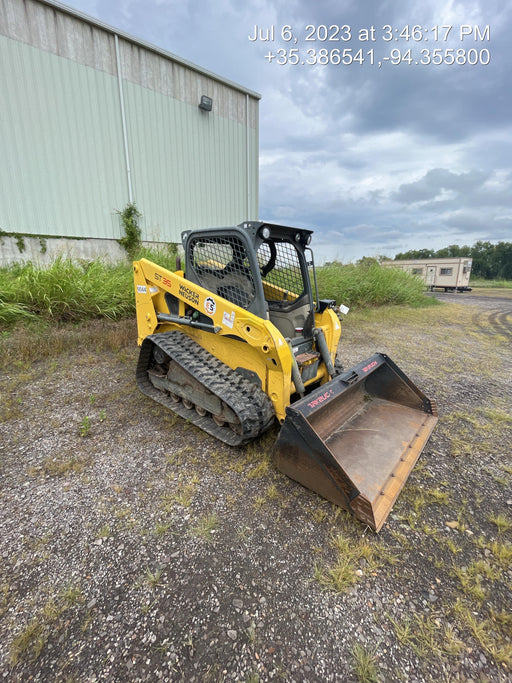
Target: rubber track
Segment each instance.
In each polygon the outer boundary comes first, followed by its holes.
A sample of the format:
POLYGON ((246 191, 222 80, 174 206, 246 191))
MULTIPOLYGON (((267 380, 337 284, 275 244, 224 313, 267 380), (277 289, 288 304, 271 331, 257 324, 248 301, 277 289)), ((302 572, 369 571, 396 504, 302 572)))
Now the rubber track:
POLYGON ((180 331, 152 334, 145 338, 141 347, 136 375, 138 387, 143 393, 223 442, 233 446, 240 446, 259 436, 273 424, 274 412, 270 399, 260 388, 220 361, 180 331), (168 396, 152 385, 147 372, 152 360, 153 349, 155 345, 210 391, 229 406, 238 417, 242 427, 241 434, 237 434, 228 426, 218 426, 209 415, 201 416, 193 409, 187 409, 180 400, 177 404, 168 396))

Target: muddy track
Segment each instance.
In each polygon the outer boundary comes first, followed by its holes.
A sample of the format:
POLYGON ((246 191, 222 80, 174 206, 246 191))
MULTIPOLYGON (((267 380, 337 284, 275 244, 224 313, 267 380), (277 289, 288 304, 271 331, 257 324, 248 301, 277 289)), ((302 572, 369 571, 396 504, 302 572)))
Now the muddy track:
POLYGON ((507 298, 495 296, 485 296, 473 293, 457 294, 442 293, 438 292, 434 294, 438 300, 450 303, 455 303, 464 305, 473 306, 479 310, 471 317, 475 327, 480 332, 491 336, 496 334, 508 337, 512 337, 512 307, 511 298, 507 298))
POLYGON ((512 337, 512 310, 503 312, 495 311, 487 313, 481 311, 473 315, 472 319, 475 326, 479 331, 489 335, 497 334, 512 337))

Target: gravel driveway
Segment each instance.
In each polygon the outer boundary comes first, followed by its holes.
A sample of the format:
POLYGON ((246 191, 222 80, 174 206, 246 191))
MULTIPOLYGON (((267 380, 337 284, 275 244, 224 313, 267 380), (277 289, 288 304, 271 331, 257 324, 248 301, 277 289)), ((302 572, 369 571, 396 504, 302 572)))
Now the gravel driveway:
POLYGON ((512 294, 435 295, 447 305, 411 311, 377 311, 367 317, 346 317, 339 354, 347 366, 377 351, 387 352, 438 406, 441 421, 378 537, 346 514, 276 471, 270 458, 275 431, 243 450, 232 449, 219 443, 138 393, 134 379, 136 345, 108 351, 97 351, 94 344, 31 363, 14 361, 1 374, 0 443, 0 679, 8 681, 402 681, 509 681, 512 675, 512 438, 512 294))

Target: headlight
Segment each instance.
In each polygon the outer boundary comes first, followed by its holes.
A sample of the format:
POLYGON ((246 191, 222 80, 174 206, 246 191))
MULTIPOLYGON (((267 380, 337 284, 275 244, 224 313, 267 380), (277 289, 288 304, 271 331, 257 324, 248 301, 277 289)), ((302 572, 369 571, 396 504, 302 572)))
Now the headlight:
POLYGON ((262 228, 261 233, 262 237, 265 239, 269 239, 270 237, 270 229, 266 226, 262 228))

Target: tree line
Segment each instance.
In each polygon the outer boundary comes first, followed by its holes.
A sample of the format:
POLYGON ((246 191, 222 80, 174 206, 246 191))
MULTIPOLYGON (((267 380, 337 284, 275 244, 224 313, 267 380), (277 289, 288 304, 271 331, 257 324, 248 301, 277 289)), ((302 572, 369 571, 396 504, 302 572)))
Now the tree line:
POLYGON ((431 249, 410 250, 406 252, 396 254, 395 260, 461 257, 467 257, 472 259, 472 276, 487 279, 499 279, 512 280, 512 242, 500 242, 493 244, 487 241, 478 241, 472 246, 464 246, 452 245, 436 251, 431 249))

